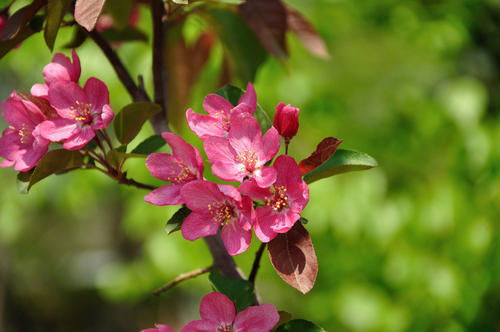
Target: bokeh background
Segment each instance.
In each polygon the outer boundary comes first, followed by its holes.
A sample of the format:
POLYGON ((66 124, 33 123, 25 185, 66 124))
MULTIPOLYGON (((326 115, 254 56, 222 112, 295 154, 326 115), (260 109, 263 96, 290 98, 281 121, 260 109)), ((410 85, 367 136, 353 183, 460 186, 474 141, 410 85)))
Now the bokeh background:
MULTIPOLYGON (((500 0, 327 0, 305 1, 287 1, 312 21, 326 41, 333 58, 325 61, 311 56, 293 36, 289 36, 290 58, 286 64, 270 57, 258 72, 255 84, 260 104, 271 116, 278 101, 290 103, 302 108, 300 133, 291 144, 291 154, 298 159, 305 158, 325 135, 344 139, 343 147, 367 152, 379 161, 380 166, 373 170, 342 175, 311 184, 311 201, 305 212, 321 267, 315 288, 306 297, 289 287, 276 275, 265 256, 256 286, 263 300, 300 318, 310 319, 330 331, 500 331, 500 253, 498 233, 500 209, 500 0)), ((50 178, 35 186, 29 195, 18 195, 14 170, 0 170, 0 331, 136 331, 158 322, 179 326, 198 317, 198 301, 211 289, 206 275, 189 281, 157 298, 150 292, 182 273, 211 264, 203 241, 187 242, 177 233, 167 236, 163 227, 176 208, 150 206, 143 202, 144 191, 120 186, 95 171, 80 171, 50 178)), ((28 91, 32 84, 42 81, 41 68, 52 59, 40 35, 36 35, 0 61, 0 99, 5 99, 12 89, 28 91)), ((79 49, 83 67, 83 78, 96 76, 109 84, 113 109, 117 110, 131 101, 108 63, 90 40, 79 49)), ((135 75, 142 73, 147 83, 151 81, 148 43, 124 43, 117 51, 135 75)), ((195 86, 191 106, 200 112, 202 96, 217 89, 220 53, 215 51, 199 82, 195 86)), ((156 183, 144 167, 143 160, 132 160, 127 163, 131 176, 149 183, 156 183)), ((248 252, 235 258, 245 273, 249 273, 256 242, 248 252)), ((149 32, 150 17, 142 8, 139 25, 149 32)), ((198 147, 199 141, 182 126, 176 129, 198 147)), ((63 28, 57 46, 62 46, 72 35, 63 28)), ((199 22, 194 18, 184 33, 192 34, 199 22)), ((153 133, 147 124, 137 142, 153 133)))

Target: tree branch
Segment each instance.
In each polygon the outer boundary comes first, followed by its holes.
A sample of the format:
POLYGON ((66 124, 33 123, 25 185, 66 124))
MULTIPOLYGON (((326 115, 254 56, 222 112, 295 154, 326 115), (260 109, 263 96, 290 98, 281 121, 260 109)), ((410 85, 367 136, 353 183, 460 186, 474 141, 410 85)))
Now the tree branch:
POLYGON ((164 60, 165 54, 164 49, 166 25, 163 25, 163 18, 165 14, 165 3, 161 0, 151 0, 151 8, 153 28, 153 41, 152 64, 154 88, 154 101, 162 107, 163 112, 155 116, 152 121, 156 131, 169 131, 168 125, 169 119, 168 120, 167 90, 166 86, 167 78, 167 73, 164 60))
POLYGON ((120 80, 123 84, 133 100, 136 101, 150 101, 150 99, 146 92, 138 87, 116 53, 111 46, 97 31, 93 30, 93 31, 88 32, 89 37, 95 42, 107 58, 111 64, 120 80))
POLYGON ((262 243, 256 253, 255 257, 250 274, 248 280, 251 284, 255 285, 255 281, 260 265, 260 261, 263 253, 266 247, 267 243, 262 243))
POLYGON ((208 272, 214 267, 210 266, 209 267, 197 269, 187 273, 179 275, 176 279, 154 291, 153 294, 157 296, 166 291, 174 287, 178 284, 186 280, 191 279, 208 272))
POLYGON ((223 243, 219 232, 217 235, 209 236, 204 238, 205 242, 208 247, 210 252, 213 257, 213 266, 224 276, 228 278, 239 279, 245 279, 242 274, 239 270, 232 256, 229 255, 223 243))

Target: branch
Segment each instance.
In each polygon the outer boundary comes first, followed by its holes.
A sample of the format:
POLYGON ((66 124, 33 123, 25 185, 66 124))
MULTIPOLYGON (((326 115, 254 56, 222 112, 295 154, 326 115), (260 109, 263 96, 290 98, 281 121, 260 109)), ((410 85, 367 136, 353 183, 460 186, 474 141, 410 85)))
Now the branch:
POLYGON ((121 178, 123 179, 118 179, 119 183, 127 185, 136 187, 142 189, 148 190, 152 190, 157 189, 157 187, 139 182, 132 179, 126 178, 121 178))
POLYGON ((239 270, 232 256, 229 255, 223 243, 219 232, 217 235, 209 236, 204 238, 205 241, 213 258, 213 266, 224 276, 228 278, 239 279, 245 279, 242 274, 239 270))
POLYGON ((168 109, 166 92, 167 93, 166 85, 167 79, 167 73, 164 60, 165 54, 164 50, 165 36, 165 32, 166 26, 163 25, 163 18, 165 14, 165 3, 161 0, 151 0, 151 8, 153 28, 153 42, 152 65, 154 88, 154 101, 162 107, 163 112, 155 116, 152 121, 154 127, 156 131, 168 131, 168 109))
POLYGON ((150 101, 150 99, 146 92, 138 87, 122 62, 116 53, 111 46, 97 31, 93 30, 93 31, 88 32, 89 37, 95 42, 102 51, 108 60, 111 64, 120 80, 123 84, 133 100, 138 101, 150 101))
POLYGON ((250 274, 248 280, 253 286, 255 284, 255 280, 260 266, 260 261, 265 248, 267 243, 262 243, 256 253, 255 257, 250 274))
POLYGON ((179 275, 176 279, 169 283, 154 291, 153 294, 157 296, 166 291, 174 287, 178 284, 186 280, 191 279, 208 272, 214 267, 210 266, 209 267, 197 269, 187 273, 179 275))

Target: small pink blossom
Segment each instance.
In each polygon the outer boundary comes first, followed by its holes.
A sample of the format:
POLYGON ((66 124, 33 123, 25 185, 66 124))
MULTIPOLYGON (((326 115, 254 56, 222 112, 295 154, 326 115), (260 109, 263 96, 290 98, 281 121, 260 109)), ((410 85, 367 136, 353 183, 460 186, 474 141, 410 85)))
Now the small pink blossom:
POLYGON ((253 115, 257 106, 255 89, 251 83, 248 83, 247 90, 240 98, 237 106, 233 106, 227 99, 215 94, 211 94, 205 97, 203 104, 204 109, 209 115, 195 113, 192 109, 188 109, 186 113, 187 121, 191 130, 203 140, 211 136, 220 137, 227 137, 231 126, 232 120, 237 117, 244 115, 253 115))
POLYGON ((279 233, 285 233, 289 231, 300 217, 300 212, 304 209, 308 202, 309 198, 309 191, 306 183, 302 180, 300 171, 298 165, 292 157, 284 155, 280 155, 276 160, 273 165, 277 172, 277 179, 273 186, 269 188, 261 188, 252 180, 247 180, 239 187, 239 191, 243 194, 247 195, 254 199, 265 202, 265 205, 256 209, 256 218, 254 226, 255 232, 258 238, 263 242, 268 242, 274 238, 279 233))
POLYGON ((103 82, 95 78, 91 78, 87 80, 84 88, 82 88, 74 82, 68 81, 56 81, 49 85, 48 100, 60 117, 44 121, 40 126, 40 131, 43 137, 54 142, 64 141, 63 148, 70 150, 76 150, 82 148, 95 137, 95 131, 106 128, 112 120, 114 116, 114 112, 109 105, 109 94, 108 89, 103 82))
POLYGON ((50 141, 40 136, 38 125, 47 119, 45 115, 34 103, 21 99, 14 91, 7 100, 0 105, 3 111, 3 118, 8 122, 9 126, 4 132, 0 140, 0 157, 6 159, 0 163, 0 167, 13 167, 18 171, 27 171, 33 168, 47 151, 50 141))
POLYGON ((251 238, 251 228, 254 211, 252 201, 247 197, 242 197, 236 188, 230 185, 220 185, 204 180, 200 180, 187 183, 181 190, 181 195, 186 205, 192 211, 184 221, 181 227, 183 237, 189 241, 193 241, 199 238, 217 234, 220 227, 222 227, 221 236, 224 244, 227 250, 230 255, 237 255, 247 250, 250 244, 251 238))
POLYGON ((293 106, 289 104, 279 103, 276 109, 274 120, 274 127, 277 129, 279 133, 286 141, 290 141, 297 133, 299 126, 299 117, 300 109, 293 106))
POLYGON ((212 292, 203 297, 200 306, 200 315, 202 319, 193 321, 182 328, 181 332, 270 332, 279 321, 279 315, 276 309, 273 305, 265 303, 257 306, 251 306, 240 312, 237 312, 234 304, 228 297, 221 293, 216 292, 212 292))
POLYGON ((180 193, 183 186, 192 181, 202 179, 204 167, 202 159, 198 149, 185 142, 181 137, 174 134, 165 132, 162 136, 172 149, 172 154, 160 153, 154 153, 149 155, 146 161, 146 166, 154 177, 164 181, 169 181, 171 183, 154 190, 149 194, 145 196, 145 201, 151 204, 160 206, 169 205, 176 205, 184 203, 180 193))
POLYGON ((264 187, 268 187, 273 184, 276 179, 276 172, 274 168, 263 166, 273 158, 279 150, 280 144, 280 138, 276 129, 271 127, 263 137, 257 120, 253 117, 236 117, 231 120, 231 128, 227 138, 217 137, 209 137, 204 142, 205 150, 209 159, 212 164, 212 172, 224 181, 237 181, 242 182, 245 177, 254 178, 259 186, 264 187))
POLYGON ((60 53, 55 54, 51 62, 43 68, 43 75, 45 84, 35 84, 31 89, 31 93, 35 96, 47 98, 48 96, 48 89, 51 84, 58 81, 68 81, 77 83, 80 77, 81 71, 81 67, 79 58, 74 48, 72 51, 72 60, 68 57, 60 53))
POLYGON ((155 328, 150 328, 142 330, 140 331, 143 332, 174 332, 174 330, 170 327, 166 325, 160 324, 155 324, 155 328))

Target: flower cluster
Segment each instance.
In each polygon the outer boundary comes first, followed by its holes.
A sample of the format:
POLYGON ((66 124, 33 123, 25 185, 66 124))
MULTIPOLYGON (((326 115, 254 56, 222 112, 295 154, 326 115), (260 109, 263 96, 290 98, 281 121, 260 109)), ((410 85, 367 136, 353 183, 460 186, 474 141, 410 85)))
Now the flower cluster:
POLYGON ((96 131, 107 127, 114 117, 114 113, 109 104, 109 93, 105 84, 96 78, 89 78, 82 88, 78 83, 81 72, 80 59, 73 49, 72 59, 61 54, 56 54, 50 63, 44 67, 43 72, 44 84, 34 84, 31 90, 31 95, 14 91, 5 102, 0 105, 3 112, 3 118, 10 124, 0 139, 0 157, 5 159, 0 163, 0 167, 13 167, 18 171, 27 171, 33 168, 48 150, 50 142, 62 142, 65 149, 70 150, 77 150, 82 148, 95 137, 96 131))
POLYGON ((146 165, 152 175, 169 183, 147 195, 144 200, 155 205, 171 205, 184 204, 192 211, 181 225, 182 237, 191 241, 204 237, 217 234, 220 229, 222 239, 229 254, 234 255, 242 253, 248 249, 252 236, 252 228, 261 242, 269 242, 279 234, 288 232, 300 218, 300 214, 308 202, 309 196, 308 187, 302 179, 299 168, 295 160, 287 155, 281 155, 275 158, 280 149, 280 136, 284 137, 286 145, 297 132, 299 109, 279 103, 274 126, 262 135, 262 130, 254 114, 257 107, 257 98, 253 86, 249 83, 246 93, 241 96, 237 105, 233 105, 221 96, 213 94, 207 96, 203 103, 203 109, 209 114, 198 114, 191 109, 187 109, 187 121, 192 131, 201 139, 213 173, 222 180, 242 183, 237 188, 232 185, 214 183, 203 179, 203 161, 198 150, 175 134, 163 133, 164 138, 172 150, 172 154, 154 153, 147 158, 146 165))
MULTIPOLYGON (((265 303, 257 306, 251 306, 240 312, 237 312, 234 303, 222 293, 213 292, 204 296, 200 305, 200 315, 202 319, 193 321, 189 323, 181 329, 181 332, 223 332, 227 331, 242 332, 268 332, 279 322, 279 315, 276 309, 273 305, 265 303)), ((173 332, 174 330, 166 325, 156 324, 156 328, 142 330, 141 332, 173 332)))

